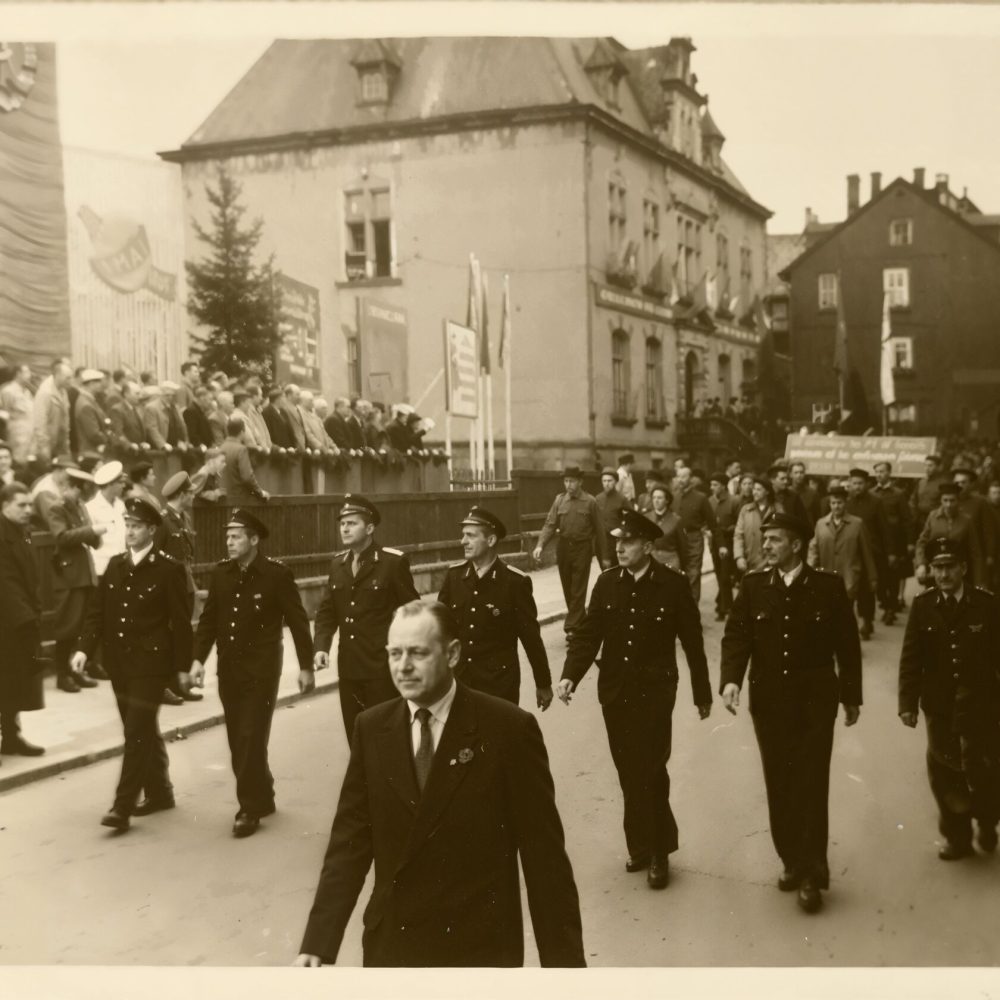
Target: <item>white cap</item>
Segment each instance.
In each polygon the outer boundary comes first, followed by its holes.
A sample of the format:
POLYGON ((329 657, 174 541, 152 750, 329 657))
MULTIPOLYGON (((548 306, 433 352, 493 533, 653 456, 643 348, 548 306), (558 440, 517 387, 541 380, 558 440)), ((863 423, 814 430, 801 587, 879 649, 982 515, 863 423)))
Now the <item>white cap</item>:
POLYGON ((159 386, 162 391, 166 393, 172 392, 176 392, 180 390, 180 386, 176 383, 172 381, 162 381, 159 386))
POLYGON ((100 381, 104 379, 104 373, 95 369, 90 368, 83 371, 80 376, 80 381, 83 383, 94 381, 100 381))
POLYGON ((104 464, 97 468, 93 474, 93 478, 96 485, 100 487, 107 485, 114 482, 122 476, 123 472, 123 464, 119 461, 112 461, 104 464))

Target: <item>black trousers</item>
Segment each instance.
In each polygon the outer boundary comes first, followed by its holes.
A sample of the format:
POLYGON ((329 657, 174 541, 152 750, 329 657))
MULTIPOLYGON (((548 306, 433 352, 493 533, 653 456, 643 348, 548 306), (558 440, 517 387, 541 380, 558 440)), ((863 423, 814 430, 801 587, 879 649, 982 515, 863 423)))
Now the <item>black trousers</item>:
POLYGON ((569 632, 579 626, 584 616, 591 564, 594 556, 594 543, 590 540, 573 540, 560 537, 557 543, 557 565, 568 613, 564 623, 564 631, 569 632))
POLYGON ((0 713, 0 737, 11 742, 18 740, 21 732, 18 712, 12 712, 4 711, 0 713))
POLYGON ((219 694, 223 705, 238 802, 241 810, 255 816, 264 815, 274 809, 274 781, 268 765, 268 743, 280 678, 280 660, 274 673, 265 677, 256 677, 231 664, 219 664, 219 694))
POLYGON ((720 614, 728 614, 732 607, 733 601, 733 593, 736 577, 736 570, 735 561, 732 554, 732 539, 727 541, 727 555, 724 557, 720 555, 718 547, 713 544, 711 553, 717 584, 716 611, 720 614))
POLYGON ((669 802, 670 780, 667 768, 672 746, 672 713, 676 697, 677 680, 664 678, 645 682, 640 676, 628 679, 617 699, 602 708, 611 752, 624 798, 624 832, 629 855, 637 859, 654 854, 664 857, 678 849, 678 828, 669 802))
POLYGON ((900 582, 902 578, 901 569, 903 557, 899 557, 891 567, 886 558, 879 569, 878 603, 884 611, 896 612, 900 610, 899 598, 900 582))
POLYGON ((162 692, 169 678, 165 675, 130 677, 117 672, 110 677, 124 731, 124 752, 121 771, 113 807, 126 815, 131 814, 142 791, 151 799, 166 799, 173 795, 166 747, 158 726, 158 715, 162 692))
POLYGON ((517 665, 511 666, 501 669, 487 668, 473 662, 466 664, 456 675, 457 679, 471 689, 510 701, 515 705, 519 703, 520 687, 520 671, 517 665))
POLYGON ((995 828, 1000 818, 1000 755, 996 736, 975 738, 953 732, 951 716, 925 714, 928 743, 926 758, 930 786, 939 810, 939 831, 950 843, 968 847, 972 838, 972 818, 982 827, 995 828))
POLYGON ((827 887, 829 875, 827 862, 829 773, 836 712, 816 706, 790 707, 753 713, 753 721, 763 766, 772 839, 776 850, 785 867, 817 880, 821 889, 827 887))
POLYGON ((682 543, 685 547, 685 571, 694 601, 697 605, 700 600, 702 567, 705 544, 704 534, 700 530, 694 531, 686 530, 681 533, 682 543))
POLYGON ((875 593, 869 580, 867 574, 863 573, 859 582, 856 599, 856 606, 858 614, 864 622, 870 623, 874 620, 876 604, 875 593))
POLYGON ((338 688, 343 719, 348 742, 352 739, 355 720, 358 714, 368 708, 399 696, 398 691, 392 681, 388 666, 381 675, 372 679, 352 679, 340 678, 338 688))

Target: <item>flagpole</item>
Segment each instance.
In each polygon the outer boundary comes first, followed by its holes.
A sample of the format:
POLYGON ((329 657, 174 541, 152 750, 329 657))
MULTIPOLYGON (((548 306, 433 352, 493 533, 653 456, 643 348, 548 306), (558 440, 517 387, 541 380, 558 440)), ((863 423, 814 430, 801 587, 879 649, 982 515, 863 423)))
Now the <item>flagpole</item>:
POLYGON ((492 367, 490 352, 488 325, 488 275, 484 273, 481 280, 482 296, 481 323, 483 328, 481 333, 483 340, 482 348, 485 353, 488 364, 486 369, 485 380, 485 425, 487 449, 485 466, 489 479, 495 480, 496 476, 494 431, 493 416, 492 367))
POLYGON ((512 429, 511 374, 512 364, 512 321, 510 313, 511 306, 509 292, 509 275, 504 275, 504 295, 506 324, 502 333, 505 347, 504 363, 505 377, 505 421, 506 461, 507 465, 506 476, 513 488, 512 465, 513 460, 512 429))

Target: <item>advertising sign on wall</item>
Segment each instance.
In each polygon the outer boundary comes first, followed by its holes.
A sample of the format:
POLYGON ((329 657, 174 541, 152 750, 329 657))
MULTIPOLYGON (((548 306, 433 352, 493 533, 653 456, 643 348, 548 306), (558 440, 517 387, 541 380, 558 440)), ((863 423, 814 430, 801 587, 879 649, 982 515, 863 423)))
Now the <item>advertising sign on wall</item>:
POLYGON ((304 388, 320 390, 319 336, 320 332, 319 290, 280 273, 277 280, 281 291, 282 322, 278 326, 283 339, 277 353, 275 367, 275 380, 284 383, 292 382, 304 388))

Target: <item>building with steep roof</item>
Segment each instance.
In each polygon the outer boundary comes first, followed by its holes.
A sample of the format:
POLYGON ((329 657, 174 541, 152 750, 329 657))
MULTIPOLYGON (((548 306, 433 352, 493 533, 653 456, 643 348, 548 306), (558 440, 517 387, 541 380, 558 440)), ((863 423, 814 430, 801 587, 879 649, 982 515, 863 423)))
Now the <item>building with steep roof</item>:
POLYGON ((860 388, 848 407, 865 412, 864 423, 881 431, 882 415, 879 379, 884 296, 889 296, 895 403, 887 409, 890 430, 928 435, 951 433, 996 436, 1000 429, 1000 216, 982 214, 966 193, 955 195, 945 174, 938 174, 933 186, 925 186, 923 169, 916 170, 912 181, 899 177, 883 189, 880 174, 872 173, 871 199, 861 204, 859 175, 848 176, 847 218, 819 229, 818 219, 807 219, 802 252, 779 272, 790 285, 794 419, 807 423, 821 418, 838 400, 838 386, 833 364, 838 307, 843 311, 847 333, 848 363, 860 388))
MULTIPOLYGON (((443 319, 466 320, 468 255, 475 252, 490 282, 489 313, 495 350, 503 275, 509 273, 513 308, 513 431, 516 465, 556 467, 565 461, 604 463, 629 450, 645 465, 663 464, 678 448, 676 415, 706 397, 739 395, 754 378, 760 336, 749 315, 766 282, 765 224, 770 213, 744 189, 722 156, 724 140, 690 69, 694 46, 685 38, 651 49, 629 50, 613 40, 512 37, 276 41, 180 149, 160 154, 182 165, 192 257, 199 255, 193 225, 208 218, 205 189, 221 165, 239 179, 249 216, 264 219, 262 247, 313 303, 320 322, 313 357, 324 394, 408 400, 442 426, 443 319)), ((503 428, 503 380, 494 378, 495 426, 503 428)))

